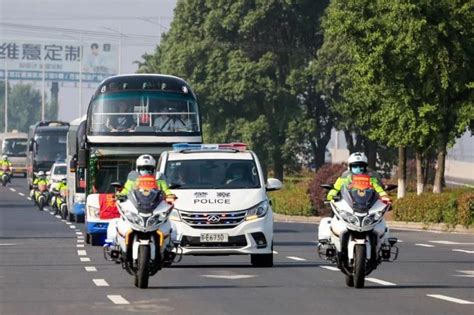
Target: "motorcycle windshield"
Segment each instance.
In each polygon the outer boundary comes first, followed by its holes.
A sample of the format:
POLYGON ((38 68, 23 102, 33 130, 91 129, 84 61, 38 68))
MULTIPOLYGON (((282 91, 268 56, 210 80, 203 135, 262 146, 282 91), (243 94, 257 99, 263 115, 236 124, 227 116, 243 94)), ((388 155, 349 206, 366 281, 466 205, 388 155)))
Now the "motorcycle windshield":
POLYGON ((150 189, 152 190, 144 189, 133 189, 129 194, 129 198, 140 213, 151 214, 158 205, 163 199, 163 196, 161 191, 157 189, 150 189))
POLYGON ((366 213, 373 205, 377 199, 377 194, 373 189, 369 188, 362 189, 348 188, 344 187, 341 192, 344 200, 350 205, 352 205, 353 211, 360 213, 366 213))

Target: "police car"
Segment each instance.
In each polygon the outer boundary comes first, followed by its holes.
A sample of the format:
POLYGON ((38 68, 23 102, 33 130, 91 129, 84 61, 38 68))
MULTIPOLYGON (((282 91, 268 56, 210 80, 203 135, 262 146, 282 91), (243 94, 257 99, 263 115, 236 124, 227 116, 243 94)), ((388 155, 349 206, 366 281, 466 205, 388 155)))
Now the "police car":
POLYGON ((282 184, 278 179, 270 178, 266 182, 257 156, 242 143, 232 143, 230 144, 175 144, 172 151, 167 151, 162 154, 158 163, 158 176, 164 176, 173 193, 179 198, 175 201, 175 207, 170 217, 173 229, 173 237, 179 242, 185 255, 250 255, 252 266, 269 267, 273 265, 273 214, 267 191, 282 189, 282 184))

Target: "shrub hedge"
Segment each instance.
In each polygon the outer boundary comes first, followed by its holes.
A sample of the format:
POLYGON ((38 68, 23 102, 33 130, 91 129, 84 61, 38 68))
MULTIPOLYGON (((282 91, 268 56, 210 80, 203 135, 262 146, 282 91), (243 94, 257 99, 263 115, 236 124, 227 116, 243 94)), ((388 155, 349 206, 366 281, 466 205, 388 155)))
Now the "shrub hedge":
POLYGON ((393 219, 400 221, 405 221, 429 223, 445 223, 449 226, 463 225, 467 227, 473 224, 474 216, 474 189, 459 188, 457 189, 447 190, 441 194, 425 193, 418 196, 414 193, 410 193, 404 198, 395 200, 393 206, 393 219))
POLYGON ((325 216, 330 215, 331 211, 329 206, 324 204, 328 191, 320 186, 322 184, 334 184, 337 179, 347 168, 347 164, 325 164, 315 173, 311 182, 309 186, 309 195, 312 206, 316 215, 325 216))
POLYGON ((309 180, 299 182, 289 181, 284 181, 284 186, 281 190, 277 191, 269 192, 270 199, 272 203, 273 211, 277 213, 290 215, 309 216, 315 215, 315 214, 311 206, 310 200, 308 196, 308 188, 309 180))

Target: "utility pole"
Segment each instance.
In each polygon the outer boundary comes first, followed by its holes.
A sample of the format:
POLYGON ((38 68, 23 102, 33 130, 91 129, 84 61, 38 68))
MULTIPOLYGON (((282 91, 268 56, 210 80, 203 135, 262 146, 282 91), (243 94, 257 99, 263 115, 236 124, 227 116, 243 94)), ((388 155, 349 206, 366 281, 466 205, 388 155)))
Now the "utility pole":
POLYGON ((5 109, 4 118, 4 129, 5 135, 8 131, 8 73, 7 62, 7 58, 5 58, 4 61, 5 85, 5 91, 4 104, 5 102, 4 111, 5 109))

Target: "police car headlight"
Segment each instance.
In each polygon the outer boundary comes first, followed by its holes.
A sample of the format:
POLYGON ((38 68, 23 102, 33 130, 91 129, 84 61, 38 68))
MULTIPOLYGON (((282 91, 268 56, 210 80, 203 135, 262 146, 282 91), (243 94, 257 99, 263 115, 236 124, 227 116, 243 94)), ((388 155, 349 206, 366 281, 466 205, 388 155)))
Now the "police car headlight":
POLYGON ((100 215, 100 209, 96 207, 92 206, 87 206, 88 212, 91 217, 99 217, 100 215))
POLYGON ((143 219, 138 215, 134 213, 129 212, 125 212, 125 217, 126 215, 127 220, 134 224, 139 225, 144 225, 143 219))
POLYGON ((265 216, 268 210, 269 206, 269 204, 267 200, 265 200, 263 201, 252 208, 246 211, 246 219, 247 221, 254 220, 261 217, 265 216))
POLYGON ((169 216, 170 220, 178 222, 182 221, 180 216, 179 211, 178 209, 173 209, 170 214, 169 216))
POLYGON ((346 211, 342 211, 342 209, 339 213, 341 217, 345 222, 355 225, 359 225, 359 219, 354 215, 346 211))

